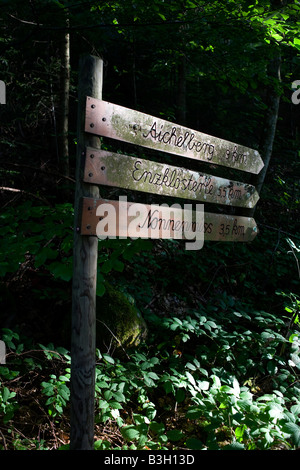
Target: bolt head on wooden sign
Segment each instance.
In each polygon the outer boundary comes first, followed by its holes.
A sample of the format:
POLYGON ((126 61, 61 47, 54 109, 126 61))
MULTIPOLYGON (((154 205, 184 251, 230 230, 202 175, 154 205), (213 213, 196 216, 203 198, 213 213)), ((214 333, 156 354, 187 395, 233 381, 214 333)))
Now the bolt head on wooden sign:
POLYGON ((168 153, 209 163, 229 167, 247 172, 258 174, 264 165, 258 151, 187 128, 149 115, 98 99, 87 96, 85 122, 85 132, 103 136, 168 153))
POLYGON ((232 206, 252 208, 257 203, 259 196, 254 186, 226 179, 192 171, 182 168, 110 152, 91 148, 87 148, 84 175, 84 181, 88 183, 105 185, 157 194, 201 201, 209 203, 215 203, 232 206))
MULTIPOLYGON (((255 220, 249 217, 235 216, 225 214, 221 214, 193 211, 191 229, 188 233, 188 237, 184 237, 180 228, 180 224, 176 235, 174 215, 171 206, 169 212, 167 207, 165 214, 171 214, 173 219, 159 216, 159 211, 163 206, 139 204, 144 207, 141 218, 135 221, 136 217, 136 213, 131 213, 129 208, 136 203, 127 202, 126 197, 122 197, 122 201, 116 201, 100 199, 86 198, 82 199, 81 235, 97 236, 100 238, 114 238, 118 237, 129 238, 133 236, 128 229, 131 224, 134 229, 138 225, 141 230, 135 233, 134 238, 164 238, 191 239, 193 235, 195 239, 197 230, 200 244, 202 235, 205 241, 234 241, 241 242, 252 241, 256 236, 258 231, 255 220), (115 217, 115 221, 109 218, 110 206, 115 217), (175 229, 174 230, 170 232, 170 227, 175 229)), ((177 219, 184 222, 184 211, 180 208, 181 213, 177 219)))

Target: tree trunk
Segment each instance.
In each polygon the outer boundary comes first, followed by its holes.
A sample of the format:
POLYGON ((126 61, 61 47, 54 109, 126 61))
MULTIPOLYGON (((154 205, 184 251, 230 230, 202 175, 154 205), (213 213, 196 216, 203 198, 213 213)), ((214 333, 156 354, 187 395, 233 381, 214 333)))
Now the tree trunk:
POLYGON ((58 136, 59 154, 59 162, 60 172, 65 176, 69 176, 69 101, 70 75, 70 37, 69 32, 65 32, 63 38, 61 50, 61 85, 60 102, 61 110, 59 122, 58 136))
MULTIPOLYGON (((280 75, 281 57, 279 56, 271 61, 268 68, 270 78, 273 79, 268 91, 267 102, 267 110, 265 120, 263 133, 261 141, 260 150, 261 156, 264 163, 264 167, 258 175, 252 175, 251 182, 256 188, 258 193, 260 194, 263 186, 268 169, 272 154, 277 124, 280 100, 280 95, 278 90, 277 83, 281 81, 280 75)), ((254 208, 244 211, 247 216, 251 217, 254 215, 256 206, 254 208)))
POLYGON ((178 86, 178 111, 177 115, 178 121, 181 125, 186 125, 186 59, 184 55, 182 55, 179 65, 178 74, 178 81, 179 79, 178 86))

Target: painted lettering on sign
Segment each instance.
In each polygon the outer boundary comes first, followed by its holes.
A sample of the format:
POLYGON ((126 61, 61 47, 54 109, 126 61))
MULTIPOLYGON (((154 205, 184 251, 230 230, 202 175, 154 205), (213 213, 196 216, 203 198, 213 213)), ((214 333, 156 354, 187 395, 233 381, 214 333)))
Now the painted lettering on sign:
POLYGON ((173 204, 170 208, 167 204, 157 205, 149 205, 138 203, 127 203, 127 196, 121 196, 118 201, 108 201, 100 200, 96 210, 96 215, 98 218, 96 225, 96 236, 101 239, 118 237, 125 238, 175 239, 194 240, 191 248, 190 243, 186 244, 186 249, 198 250, 202 248, 204 242, 203 229, 203 205, 197 204, 197 211, 192 211, 191 204, 185 204, 183 210, 179 204, 173 204))
MULTIPOLYGON (((169 188, 180 189, 183 191, 191 191, 208 194, 212 194, 214 187, 212 183, 212 177, 208 175, 199 175, 198 180, 195 180, 193 174, 187 178, 183 178, 183 169, 167 167, 161 172, 154 172, 144 168, 142 164, 147 165, 148 162, 146 162, 139 159, 134 161, 134 167, 132 173, 132 177, 134 181, 139 182, 152 184, 156 186, 165 186, 169 188)), ((184 172, 188 174, 188 171, 184 172)))
POLYGON ((104 101, 87 97, 85 121, 85 132, 118 140, 184 157, 233 168, 252 173, 259 173, 264 165, 258 151, 212 136, 146 114, 104 101))
POLYGON ((254 186, 230 180, 169 165, 105 151, 87 148, 84 176, 85 182, 105 185, 157 194, 197 200, 205 202, 215 203, 241 207, 254 207, 259 198, 254 186))
POLYGON ((153 208, 155 209, 149 209, 146 216, 139 225, 139 229, 147 228, 147 229, 151 228, 153 230, 157 229, 167 231, 168 233, 181 234, 200 232, 203 231, 201 224, 197 221, 189 220, 177 220, 174 218, 167 217, 162 217, 160 213, 159 209, 153 208))
MULTIPOLYGON (((178 208, 177 219, 173 214, 170 218, 170 212, 160 213, 156 212, 158 206, 130 203, 123 195, 118 201, 83 198, 82 207, 81 234, 97 236, 101 234, 105 237, 118 237, 125 238, 133 236, 143 238, 185 238, 187 233, 189 237, 204 236, 204 241, 216 241, 243 242, 252 241, 256 236, 258 232, 254 218, 204 212, 204 219, 197 219, 197 211, 191 211, 187 212, 189 218, 183 216, 183 211, 178 208), (139 211, 138 217, 135 213, 139 211), (183 224, 184 220, 188 224, 183 224), (111 211, 111 217, 108 216, 111 211), (133 206, 133 210, 129 209, 133 206)), ((158 210, 163 210, 161 205, 158 210)))
POLYGON ((145 134, 143 132, 143 137, 147 139, 149 136, 155 141, 176 147, 181 148, 186 148, 191 151, 194 151, 198 153, 202 152, 207 155, 207 160, 209 161, 213 159, 215 147, 214 145, 204 141, 200 141, 195 139, 195 133, 189 130, 185 131, 184 134, 180 134, 180 130, 178 133, 177 127, 173 126, 170 130, 165 131, 163 123, 160 125, 160 129, 158 129, 157 121, 154 121, 149 132, 145 134))

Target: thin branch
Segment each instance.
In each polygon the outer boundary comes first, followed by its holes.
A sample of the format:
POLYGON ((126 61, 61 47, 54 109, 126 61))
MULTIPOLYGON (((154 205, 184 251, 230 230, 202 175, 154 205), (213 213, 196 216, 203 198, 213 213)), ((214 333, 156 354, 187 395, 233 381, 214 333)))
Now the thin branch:
POLYGON ((47 169, 42 168, 34 167, 30 165, 25 164, 13 163, 9 162, 5 162, 5 165, 9 165, 12 166, 25 168, 32 169, 32 170, 44 173, 47 173, 47 175, 51 175, 56 176, 60 178, 63 178, 73 183, 75 183, 75 179, 69 176, 61 174, 62 173, 50 171, 47 169))
POLYGON ((107 325, 106 323, 102 321, 97 319, 98 322, 103 324, 109 331, 113 337, 117 342, 122 349, 125 354, 129 360, 129 357, 124 347, 123 346, 122 342, 118 339, 107 325))
POLYGON ((20 189, 12 188, 8 187, 0 186, 0 191, 5 191, 17 193, 23 194, 37 199, 47 204, 48 205, 50 205, 50 203, 45 199, 35 195, 31 193, 20 189))

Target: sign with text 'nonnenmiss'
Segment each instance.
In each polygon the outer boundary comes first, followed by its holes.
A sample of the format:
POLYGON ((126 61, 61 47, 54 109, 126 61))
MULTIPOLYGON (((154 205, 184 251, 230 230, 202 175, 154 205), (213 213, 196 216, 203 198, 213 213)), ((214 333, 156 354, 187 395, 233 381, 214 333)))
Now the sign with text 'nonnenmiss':
POLYGON ((187 128, 158 118, 105 101, 87 97, 85 123, 86 132, 122 141, 172 154, 213 164, 220 165, 251 173, 258 174, 264 165, 258 151, 187 128))
POLYGON ((254 219, 249 217, 204 212, 204 214, 200 212, 197 219, 197 211, 191 211, 191 227, 183 227, 184 221, 184 211, 176 208, 159 206, 139 204, 125 201, 110 200, 83 198, 82 203, 82 217, 81 234, 86 235, 102 237, 110 236, 111 238, 122 237, 150 238, 170 238, 185 239, 187 233, 190 240, 199 233, 204 241, 232 241, 239 242, 252 241, 257 234, 257 227, 254 219), (110 217, 109 211, 113 211, 113 217, 110 217), (134 211, 129 210, 133 207, 136 207, 134 211))

